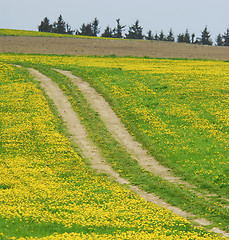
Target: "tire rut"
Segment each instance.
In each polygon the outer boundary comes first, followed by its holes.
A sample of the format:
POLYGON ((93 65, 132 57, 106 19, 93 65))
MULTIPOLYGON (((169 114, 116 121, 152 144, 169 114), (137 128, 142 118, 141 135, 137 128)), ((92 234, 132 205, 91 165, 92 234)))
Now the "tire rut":
POLYGON ((68 77, 80 90, 83 94, 87 101, 89 103, 93 110, 97 112, 114 138, 131 154, 131 157, 138 161, 138 163, 148 171, 172 183, 184 185, 190 188, 190 192, 191 191, 202 197, 206 198, 213 196, 217 196, 217 194, 202 194, 195 191, 197 187, 194 185, 184 181, 179 177, 172 175, 170 169, 160 164, 155 158, 148 154, 146 150, 143 149, 141 144, 134 140, 133 136, 129 134, 126 128, 120 119, 112 109, 108 102, 98 93, 96 92, 94 88, 90 87, 89 82, 83 81, 78 77, 74 75, 69 71, 65 71, 57 69, 54 70, 68 77))
POLYGON ((147 152, 147 151, 142 148, 141 144, 134 140, 133 136, 131 136, 124 125, 105 99, 101 95, 96 92, 94 88, 90 87, 89 83, 80 79, 68 71, 64 71, 55 69, 57 71, 70 78, 70 79, 80 90, 83 94, 89 104, 91 105, 92 109, 96 111, 105 124, 108 129, 116 140, 121 143, 130 154, 131 154, 132 158, 136 159, 140 165, 148 171, 169 181, 170 182, 190 186, 188 187, 196 188, 195 186, 188 183, 184 181, 179 177, 172 175, 169 168, 163 166, 151 156, 147 152))
MULTIPOLYGON (((123 185, 123 184, 143 198, 147 201, 151 202, 160 206, 168 208, 169 210, 182 217, 186 218, 190 217, 195 220, 192 220, 201 226, 211 225, 211 223, 205 219, 195 219, 195 215, 187 212, 177 207, 171 205, 167 203, 163 200, 153 194, 150 194, 141 189, 136 186, 131 185, 129 181, 123 178, 116 172, 113 169, 103 158, 100 153, 99 149, 91 142, 83 125, 81 124, 80 119, 77 114, 73 109, 70 102, 69 103, 68 98, 59 87, 58 85, 49 78, 38 71, 34 69, 28 68, 30 73, 41 85, 44 89, 48 96, 53 102, 64 121, 71 135, 72 140, 75 141, 82 151, 84 156, 90 161, 91 167, 100 173, 104 173, 114 179, 119 183, 123 185)), ((96 93, 94 89, 88 87, 87 83, 84 82, 69 72, 59 70, 55 70, 69 77, 75 84, 80 81, 81 87, 78 86, 86 98, 93 108, 97 105, 101 104, 100 100, 103 99, 102 109, 104 104, 108 106, 108 104, 101 96, 96 93), (94 100, 98 104, 93 104, 94 100), (90 95, 91 100, 87 99, 90 95), (94 96, 95 92, 98 96, 94 96)), ((184 184, 182 183, 184 182, 169 174, 169 169, 165 169, 157 163, 154 163, 162 170, 157 170, 161 174, 163 173, 172 181, 176 182, 184 184)), ((229 238, 229 234, 217 228, 209 230, 214 232, 219 233, 229 238)), ((146 162, 144 166, 151 166, 150 159, 154 162, 156 161, 151 157, 146 162)), ((105 118, 100 113, 97 106, 97 111, 98 111, 102 119, 105 123, 105 118)), ((142 149, 141 154, 147 155, 146 151, 142 149)), ((141 153, 133 151, 133 152, 137 157, 141 153)), ((112 122, 115 130, 117 128, 116 123, 112 122)), ((138 149, 141 148, 140 144, 135 143, 138 149)), ((109 109, 108 114, 112 113, 112 117, 115 115, 109 109)), ((133 150, 133 145, 129 148, 133 150)))

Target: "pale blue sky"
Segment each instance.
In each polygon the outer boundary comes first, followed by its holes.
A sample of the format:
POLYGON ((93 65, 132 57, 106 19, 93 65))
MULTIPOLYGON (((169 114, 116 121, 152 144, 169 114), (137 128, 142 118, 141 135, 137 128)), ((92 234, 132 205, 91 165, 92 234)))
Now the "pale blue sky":
POLYGON ((71 25, 72 29, 78 29, 84 23, 90 23, 96 16, 100 21, 101 32, 108 25, 114 29, 117 17, 121 19, 121 24, 127 26, 126 31, 138 18, 145 34, 150 28, 154 34, 163 30, 166 35, 171 27, 175 34, 183 33, 188 27, 190 34, 194 33, 200 37, 202 29, 207 25, 214 41, 219 32, 222 34, 229 28, 229 0, 143 0, 117 0, 113 1, 105 0, 41 0, 37 1, 29 0, 0 0, 0 28, 6 28, 32 30, 36 30, 41 21, 46 15, 52 23, 57 20, 59 14, 62 14, 64 20, 71 25))

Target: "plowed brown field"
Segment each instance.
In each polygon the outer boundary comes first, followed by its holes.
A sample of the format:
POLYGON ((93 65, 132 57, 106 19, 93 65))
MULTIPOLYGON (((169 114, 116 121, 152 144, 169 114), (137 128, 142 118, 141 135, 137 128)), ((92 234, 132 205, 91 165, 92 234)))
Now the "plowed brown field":
POLYGON ((155 58, 193 58, 208 59, 229 60, 229 47, 208 46, 204 46, 192 44, 187 44, 171 42, 132 40, 118 40, 112 39, 108 40, 102 39, 93 39, 71 38, 34 37, 8 36, 0 36, 0 52, 30 53, 53 54, 82 55, 110 55, 114 54, 118 56, 135 56, 142 57, 147 56, 155 58))

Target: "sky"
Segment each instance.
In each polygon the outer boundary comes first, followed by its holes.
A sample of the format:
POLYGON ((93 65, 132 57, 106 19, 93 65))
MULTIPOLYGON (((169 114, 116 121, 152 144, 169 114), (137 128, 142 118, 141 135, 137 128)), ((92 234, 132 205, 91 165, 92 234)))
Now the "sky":
POLYGON ((144 35, 150 30, 153 34, 158 33, 162 30, 167 35, 171 27, 176 37, 180 33, 184 33, 187 28, 190 34, 194 33, 198 38, 206 25, 214 42, 219 33, 224 34, 229 26, 229 0, 114 0, 38 0, 0 0, 0 28, 18 29, 25 30, 37 30, 40 23, 46 16, 52 22, 57 21, 58 16, 61 14, 65 22, 69 24, 74 30, 80 28, 83 23, 91 23, 95 17, 99 18, 101 33, 104 31, 105 27, 109 25, 113 29, 116 25, 116 19, 119 18, 122 25, 126 25, 126 32, 137 19, 143 28, 144 35))

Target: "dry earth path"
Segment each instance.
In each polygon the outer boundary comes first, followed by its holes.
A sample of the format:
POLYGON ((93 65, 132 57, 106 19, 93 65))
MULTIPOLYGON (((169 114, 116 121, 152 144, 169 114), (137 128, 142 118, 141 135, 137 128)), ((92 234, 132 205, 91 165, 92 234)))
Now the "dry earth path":
MULTIPOLYGON (((80 119, 76 113, 73 109, 67 97, 58 86, 58 85, 49 78, 36 70, 30 68, 29 70, 32 76, 39 82, 46 92, 49 97, 54 103, 59 113, 62 117, 70 132, 72 140, 76 142, 81 149, 85 157, 90 160, 90 163, 93 169, 94 169, 101 173, 105 173, 110 176, 114 179, 121 184, 125 184, 133 191, 146 200, 159 205, 165 207, 169 209, 176 214, 186 218, 190 217, 195 218, 195 215, 188 213, 177 207, 175 207, 167 203, 163 200, 156 196, 148 193, 142 190, 137 187, 130 184, 128 180, 121 178, 118 173, 113 170, 109 164, 105 161, 101 155, 99 150, 89 139, 86 131, 83 125, 81 124, 80 119)), ((206 226, 212 223, 205 219, 197 219, 197 218, 193 220, 201 226, 206 226)), ((211 231, 222 234, 224 236, 229 237, 229 234, 217 228, 213 228, 211 231)))
MULTIPOLYGON (((93 110, 97 112, 114 138, 131 154, 132 158, 136 159, 140 165, 150 172, 167 180, 172 183, 181 184, 191 188, 190 190, 203 197, 207 198, 213 196, 217 196, 217 194, 202 194, 194 191, 193 189, 197 188, 196 186, 187 182, 182 180, 181 177, 174 176, 170 171, 170 169, 160 164, 155 158, 148 154, 146 150, 143 149, 141 144, 134 140, 133 136, 129 133, 124 125, 120 119, 112 109, 108 102, 98 93, 91 87, 89 83, 72 74, 70 71, 66 71, 55 69, 55 70, 64 75, 68 77, 80 90, 83 94, 87 101, 89 103, 93 110)), ((223 199, 228 201, 229 199, 223 199)))
POLYGON ((147 170, 158 176, 162 177, 162 178, 171 182, 186 185, 191 185, 183 181, 182 181, 180 177, 173 176, 170 171, 167 167, 163 166, 151 156, 147 152, 147 151, 142 148, 141 144, 134 140, 133 136, 129 134, 127 130, 124 125, 108 103, 101 95, 96 92, 94 88, 90 87, 89 82, 83 81, 78 77, 74 76, 70 71, 55 70, 59 72, 70 78, 70 79, 80 90, 83 94, 89 104, 91 105, 92 109, 96 111, 105 124, 108 129, 112 134, 114 138, 124 146, 126 150, 130 153, 133 158, 137 160, 139 164, 147 170))

